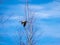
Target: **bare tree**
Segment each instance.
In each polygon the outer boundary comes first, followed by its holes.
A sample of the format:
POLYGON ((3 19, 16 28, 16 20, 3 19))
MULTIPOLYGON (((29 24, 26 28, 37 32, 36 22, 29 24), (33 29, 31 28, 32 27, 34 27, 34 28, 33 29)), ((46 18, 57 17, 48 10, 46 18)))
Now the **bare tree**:
POLYGON ((25 16, 26 20, 25 21, 21 21, 23 22, 23 26, 25 29, 25 31, 27 39, 27 45, 33 45, 33 41, 32 41, 34 33, 33 30, 33 15, 32 15, 30 10, 29 9, 28 4, 28 0, 26 0, 25 11, 25 16), (25 23, 25 27, 24 25, 25 23), (27 21, 27 22, 26 23, 26 21, 27 21))
MULTIPOLYGON (((34 12, 33 12, 29 9, 28 0, 26 0, 25 11, 25 19, 26 17, 25 21, 21 21, 26 24, 25 25, 25 27, 23 23, 23 26, 25 30, 27 40, 26 44, 27 42, 27 45, 35 45, 37 43, 36 40, 33 39, 34 37, 35 32, 33 30, 35 29, 33 29, 34 17, 34 12)), ((40 35, 41 36, 43 32, 41 32, 40 35)))

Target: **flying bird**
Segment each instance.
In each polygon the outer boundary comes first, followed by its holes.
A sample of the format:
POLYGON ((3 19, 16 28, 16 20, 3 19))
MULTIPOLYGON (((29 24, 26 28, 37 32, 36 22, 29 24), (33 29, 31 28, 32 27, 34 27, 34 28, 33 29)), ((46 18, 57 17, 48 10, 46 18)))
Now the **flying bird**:
POLYGON ((22 21, 21 24, 25 27, 27 23, 27 21, 22 21))

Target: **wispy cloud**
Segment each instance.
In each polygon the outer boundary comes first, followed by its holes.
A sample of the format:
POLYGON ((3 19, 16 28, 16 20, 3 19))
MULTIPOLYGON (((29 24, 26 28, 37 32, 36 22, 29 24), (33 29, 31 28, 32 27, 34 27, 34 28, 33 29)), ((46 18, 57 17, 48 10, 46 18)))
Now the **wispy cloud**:
MULTIPOLYGON (((40 30, 43 30, 44 31, 42 35, 43 38, 44 36, 48 36, 48 37, 60 38, 60 31, 59 31, 60 28, 59 27, 60 27, 59 24, 58 24, 60 22, 58 21, 58 23, 57 23, 57 21, 56 22, 54 22, 55 21, 55 19, 53 20, 53 22, 52 21, 50 21, 51 23, 48 22, 48 21, 43 21, 42 23, 41 20, 38 21, 38 19, 48 19, 48 20, 52 18, 56 18, 56 20, 59 20, 59 19, 57 19, 57 18, 60 18, 60 3, 59 2, 53 1, 54 2, 48 3, 48 4, 44 4, 44 5, 38 5, 37 7, 36 5, 31 6, 31 8, 30 8, 32 12, 34 13, 34 17, 37 19, 38 22, 35 24, 38 25, 37 23, 39 23, 39 26, 42 28, 40 30), (54 22, 54 24, 52 24, 54 22), (48 25, 47 23, 49 23, 48 25), (39 21, 40 21, 40 22, 39 21)), ((38 35, 40 33, 40 31, 38 33, 35 34, 38 35)))
MULTIPOLYGON (((36 19, 39 18, 39 19, 43 19, 43 18, 60 17, 60 3, 59 2, 54 1, 47 4, 44 4, 44 5, 29 5, 29 8, 31 12, 33 12, 35 14, 33 15, 36 19)), ((7 10, 4 15, 8 15, 9 16, 10 13, 13 13, 13 16, 12 16, 9 18, 10 20, 24 20, 24 14, 26 13, 24 11, 25 10, 25 6, 24 5, 14 5, 14 6, 13 5, 12 6, 9 6, 10 7, 9 10, 7 10)), ((52 37, 59 37, 60 38, 60 35, 59 34, 60 34, 60 32, 57 32, 52 30, 57 30, 57 28, 60 29, 60 28, 58 28, 59 26, 58 25, 54 25, 53 28, 52 25, 50 26, 45 23, 43 26, 43 23, 40 24, 40 22, 39 23, 40 25, 39 25, 43 31, 44 30, 43 36, 52 36, 52 37), (58 26, 58 27, 57 26, 58 26)), ((40 34, 38 30, 37 32, 36 35, 39 35, 40 34)), ((6 17, 8 16, 3 17, 7 19, 6 17)), ((14 24, 15 25, 15 24, 14 24)), ((37 25, 38 25, 38 24, 37 25)), ((35 25, 36 26, 36 25, 35 25)), ((59 31, 59 30, 58 30, 59 31)))
POLYGON ((32 10, 33 13, 34 11, 34 16, 43 18, 52 17, 60 17, 60 3, 55 1, 52 2, 47 4, 41 5, 36 6, 36 5, 31 6, 32 10))

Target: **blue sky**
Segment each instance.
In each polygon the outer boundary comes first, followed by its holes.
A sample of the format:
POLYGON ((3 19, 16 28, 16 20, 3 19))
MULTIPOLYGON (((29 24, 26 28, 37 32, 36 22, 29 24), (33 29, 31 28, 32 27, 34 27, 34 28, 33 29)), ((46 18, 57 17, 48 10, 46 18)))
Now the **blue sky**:
MULTIPOLYGON (((1 2, 4 4, 15 4, 24 3, 26 1, 24 0, 2 0, 1 2)), ((54 0, 29 0, 27 1, 31 4, 42 4, 52 2, 54 0)))
MULTIPOLYGON (((33 18, 33 28, 35 29, 33 29, 35 32, 34 37, 34 41, 36 41, 38 42, 34 45, 60 45, 60 2, 59 2, 55 0, 29 0, 29 8, 31 12, 31 13, 30 17, 32 14, 33 18)), ((0 45, 19 45, 19 42, 21 37, 19 36, 22 36, 22 42, 24 40, 25 43, 26 41, 25 37, 26 39, 25 35, 26 36, 24 32, 25 32, 23 27, 19 21, 24 20, 25 20, 25 16, 24 13, 25 15, 24 8, 25 10, 25 5, 24 4, 25 0, 24 1, 20 0, 2 0, 2 3, 0 5, 0 45), (20 30, 20 35, 18 34, 19 32, 20 30)))

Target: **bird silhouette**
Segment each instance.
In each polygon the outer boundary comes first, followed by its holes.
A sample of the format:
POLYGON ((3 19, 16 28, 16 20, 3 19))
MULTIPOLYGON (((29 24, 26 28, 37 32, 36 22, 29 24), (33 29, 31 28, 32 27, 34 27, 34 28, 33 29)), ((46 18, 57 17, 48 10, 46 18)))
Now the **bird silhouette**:
POLYGON ((21 24, 25 27, 27 23, 27 21, 22 21, 21 24))

